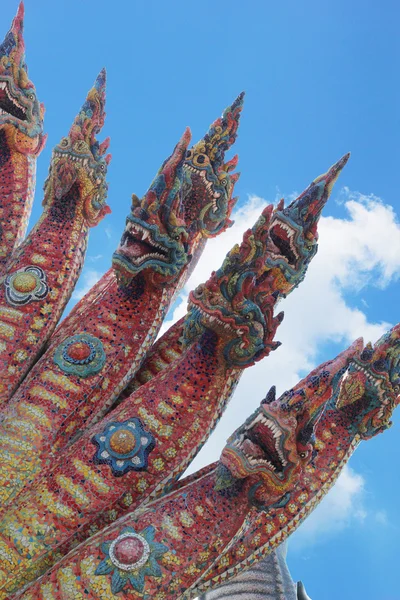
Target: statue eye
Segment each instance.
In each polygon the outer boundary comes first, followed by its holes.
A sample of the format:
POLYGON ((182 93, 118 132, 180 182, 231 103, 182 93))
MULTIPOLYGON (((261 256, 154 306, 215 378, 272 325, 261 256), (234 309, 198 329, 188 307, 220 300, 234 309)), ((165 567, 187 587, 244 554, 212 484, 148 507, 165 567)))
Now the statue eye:
POLYGON ((35 99, 35 95, 32 93, 31 92, 28 96, 28 100, 29 99, 33 101, 35 99))
POLYGON ((204 289, 204 285, 199 285, 193 292, 193 296, 197 299, 199 299, 203 294, 204 289))
POLYGON ((193 160, 194 164, 198 166, 204 167, 208 165, 210 161, 209 160, 208 156, 205 154, 199 154, 195 156, 194 155, 193 160))
POLYGON ((307 452, 300 452, 299 454, 300 458, 304 459, 305 458, 307 457, 307 452))
POLYGON ((382 358, 374 362, 373 365, 374 369, 378 371, 384 371, 386 368, 386 361, 382 358))
POLYGON ((65 148, 67 148, 69 146, 70 142, 69 138, 63 138, 60 143, 60 147, 65 148))
POLYGON ((396 393, 400 392, 400 387, 399 385, 395 385, 394 387, 393 385, 393 391, 396 393))

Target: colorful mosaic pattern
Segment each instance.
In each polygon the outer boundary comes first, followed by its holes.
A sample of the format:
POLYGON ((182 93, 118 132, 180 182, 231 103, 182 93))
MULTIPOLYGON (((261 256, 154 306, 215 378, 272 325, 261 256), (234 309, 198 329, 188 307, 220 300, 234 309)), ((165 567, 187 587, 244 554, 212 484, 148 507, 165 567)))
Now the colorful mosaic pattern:
POLYGON ((44 210, 39 220, 7 265, 5 285, 0 287, 0 406, 6 404, 38 358, 52 333, 68 301, 82 269, 88 237, 89 227, 96 224, 110 210, 105 203, 106 188, 105 177, 110 156, 104 156, 109 142, 99 144, 95 136, 104 123, 105 83, 105 72, 101 71, 81 110, 75 119, 68 136, 61 141, 54 149, 44 190, 44 210))
POLYGON ((16 247, 20 244, 25 235, 32 207, 35 187, 36 160, 44 146, 46 138, 43 134, 43 126, 44 106, 39 103, 33 83, 29 80, 25 60, 25 48, 23 36, 23 26, 24 8, 21 2, 10 29, 0 47, 0 272, 4 273, 5 266, 12 256, 16 247))
MULTIPOLYGON (((54 149, 44 193, 44 212, 30 234, 5 264, 0 295, 0 488, 0 600, 13 597, 32 599, 193 598, 227 581, 268 554, 290 534, 329 490, 358 443, 386 429, 400 397, 400 326, 395 327, 373 346, 358 341, 335 359, 323 364, 278 399, 272 386, 256 412, 229 438, 219 461, 183 481, 177 481, 215 427, 243 372, 280 345, 273 339, 284 313, 273 314, 279 299, 297 287, 316 253, 319 217, 348 155, 319 177, 292 203, 266 207, 257 222, 228 254, 222 266, 191 293, 187 315, 154 344, 169 305, 194 268, 208 238, 223 232, 230 224, 237 157, 225 162, 225 154, 236 139, 243 99, 241 93, 198 143, 189 149, 190 132, 187 128, 170 157, 163 163, 142 200, 132 195, 132 206, 110 269, 52 334, 82 268, 88 233, 108 212, 106 179, 108 139, 100 144, 95 138, 104 124, 105 72, 101 71, 68 135, 54 149)), ((0 264, 5 236, 10 242, 9 255, 28 212, 33 180, 32 162, 43 145, 42 124, 43 110, 27 77, 22 36, 22 4, 0 50, 0 179, 6 194, 0 198, 0 264), (25 216, 11 226, 9 219, 19 193, 25 216), (19 161, 19 181, 10 165, 19 161)))
POLYGON ((93 437, 93 442, 98 446, 98 450, 95 456, 94 461, 98 463, 104 463, 110 465, 113 475, 117 476, 121 476, 127 473, 131 470, 137 471, 141 471, 146 469, 148 465, 148 456, 153 449, 156 443, 154 437, 143 426, 140 420, 136 418, 131 419, 123 422, 114 422, 108 423, 103 431, 93 437))
MULTIPOLYGON (((377 407, 390 406, 387 417, 400 398, 391 389, 390 396, 382 397, 379 392, 380 385, 375 385, 374 396, 366 386, 361 405, 343 398, 342 383, 348 370, 361 360, 363 348, 359 340, 337 358, 322 365, 276 401, 273 389, 269 392, 260 407, 232 437, 223 453, 221 464, 213 465, 178 485, 177 489, 140 510, 130 514, 93 537, 66 557, 38 582, 26 591, 22 598, 44 597, 43 590, 54 591, 61 574, 73 569, 77 591, 83 591, 79 581, 82 577, 89 598, 98 598, 100 588, 113 597, 111 572, 99 572, 98 567, 104 559, 103 543, 117 541, 124 527, 131 527, 134 532, 141 532, 147 527, 154 527, 158 540, 168 548, 160 561, 161 574, 158 579, 146 578, 141 593, 153 598, 191 598, 226 581, 270 552, 290 534, 319 501, 330 487, 360 439, 354 420, 361 424, 367 416, 376 414, 377 407), (343 413, 343 403, 352 407, 351 413, 343 413)), ((399 326, 382 344, 375 346, 375 357, 388 358, 386 375, 380 370, 380 380, 398 381, 399 326)), ((134 598, 142 597, 130 586, 129 595, 134 598)), ((380 432, 383 424, 378 423, 370 435, 380 432)), ((134 544, 132 551, 136 560, 138 553, 134 544)))
POLYGON ((95 575, 106 575, 111 574, 111 590, 114 595, 130 586, 139 592, 143 591, 145 584, 145 577, 161 577, 162 573, 158 560, 168 551, 168 547, 154 541, 155 533, 154 527, 150 526, 138 533, 131 527, 124 528, 119 536, 112 541, 103 543, 101 549, 106 558, 96 568, 95 575))
POLYGON ((48 295, 49 289, 47 284, 45 272, 39 267, 31 266, 17 271, 7 276, 4 283, 5 289, 5 298, 9 305, 16 306, 23 306, 33 301, 41 301, 48 295))
POLYGON ((106 355, 103 348, 102 342, 98 339, 88 334, 78 334, 68 338, 58 346, 54 354, 54 362, 63 372, 86 378, 97 373, 102 369, 106 362, 106 355))

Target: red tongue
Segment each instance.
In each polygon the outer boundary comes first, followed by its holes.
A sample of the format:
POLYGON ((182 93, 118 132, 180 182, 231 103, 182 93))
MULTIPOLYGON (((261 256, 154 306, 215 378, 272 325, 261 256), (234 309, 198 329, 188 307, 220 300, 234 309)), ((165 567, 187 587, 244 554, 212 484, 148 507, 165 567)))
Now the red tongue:
POLYGON ((248 455, 254 458, 261 458, 265 455, 264 454, 261 448, 252 442, 248 439, 245 439, 241 447, 244 452, 248 455))
POLYGON ((289 241, 289 237, 286 230, 279 224, 274 227, 274 229, 276 234, 282 239, 283 239, 288 242, 289 241))
POLYGON ((128 248, 129 254, 135 257, 138 257, 142 255, 144 251, 144 247, 139 242, 135 242, 132 244, 128 244, 128 248))

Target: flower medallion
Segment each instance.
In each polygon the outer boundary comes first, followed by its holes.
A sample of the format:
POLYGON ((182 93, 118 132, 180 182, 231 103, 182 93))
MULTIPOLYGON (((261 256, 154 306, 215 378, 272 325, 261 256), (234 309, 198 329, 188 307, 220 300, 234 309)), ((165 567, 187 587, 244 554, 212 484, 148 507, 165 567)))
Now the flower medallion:
POLYGON ((6 300, 10 305, 17 306, 22 306, 28 304, 33 301, 39 301, 45 298, 49 292, 49 288, 47 284, 45 272, 40 268, 36 266, 28 266, 7 276, 4 283, 6 300))
POLYGON ((141 422, 138 418, 133 418, 123 422, 112 422, 108 423, 103 432, 95 435, 92 440, 98 447, 94 460, 98 463, 109 464, 115 476, 121 476, 132 470, 138 471, 145 470, 148 464, 148 456, 155 446, 155 439, 149 432, 145 430, 141 422))
POLYGON ((138 533, 131 527, 124 528, 118 537, 114 540, 103 543, 101 549, 105 557, 95 570, 95 575, 108 575, 112 573, 111 582, 111 590, 114 595, 123 590, 129 583, 137 592, 142 592, 145 584, 145 576, 152 577, 162 577, 162 572, 157 560, 163 556, 169 549, 166 545, 154 541, 155 529, 152 525, 138 533))
POLYGON ((54 361, 64 372, 85 378, 97 373, 102 369, 106 362, 106 355, 100 340, 88 334, 77 334, 67 338, 59 345, 54 354, 54 361))

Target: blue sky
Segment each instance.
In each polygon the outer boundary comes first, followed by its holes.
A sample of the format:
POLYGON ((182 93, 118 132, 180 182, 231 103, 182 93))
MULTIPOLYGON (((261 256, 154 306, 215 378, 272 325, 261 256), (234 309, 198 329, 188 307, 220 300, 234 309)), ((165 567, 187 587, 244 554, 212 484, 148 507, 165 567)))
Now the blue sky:
MULTIPOLYGON (((40 214, 41 188, 46 175, 52 148, 66 132, 101 67, 108 70, 107 117, 104 135, 110 135, 113 160, 109 169, 109 203, 113 212, 92 232, 86 267, 75 298, 107 268, 123 227, 132 192, 143 194, 162 161, 169 154, 187 124, 191 127, 194 141, 202 137, 208 126, 242 89, 247 92, 236 149, 242 174, 236 190, 240 197, 238 227, 216 241, 213 254, 208 253, 196 276, 204 278, 218 264, 215 257, 223 254, 263 207, 261 198, 271 202, 305 188, 311 180, 349 150, 353 153, 325 210, 319 258, 302 287, 288 299, 281 338, 284 343, 273 358, 249 372, 213 438, 195 465, 215 460, 226 437, 247 415, 250 405, 240 406, 241 396, 252 397, 255 406, 272 382, 282 391, 315 365, 337 352, 360 334, 375 339, 383 329, 399 320, 400 228, 394 213, 400 214, 398 190, 400 91, 398 73, 400 49, 398 30, 400 11, 396 2, 294 2, 204 0, 200 3, 123 0, 114 3, 107 0, 26 0, 25 35, 29 73, 47 110, 45 124, 50 139, 38 163, 38 185, 32 224, 40 214)), ((400 492, 399 457, 400 418, 395 414, 393 429, 358 448, 342 481, 289 545, 288 563, 295 579, 302 578, 313 600, 400 600, 397 571, 400 521, 397 498, 400 492)), ((6 32, 17 7, 17 0, 2 0, 2 34, 6 32)))

